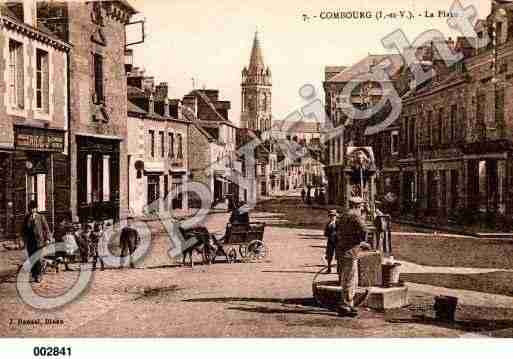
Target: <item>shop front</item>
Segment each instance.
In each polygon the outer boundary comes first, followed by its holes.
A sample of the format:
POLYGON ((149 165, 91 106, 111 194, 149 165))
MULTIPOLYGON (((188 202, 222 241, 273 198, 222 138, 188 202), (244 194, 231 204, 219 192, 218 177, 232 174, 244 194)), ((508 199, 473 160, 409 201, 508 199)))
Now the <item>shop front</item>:
MULTIPOLYGON (((37 205, 37 210, 45 215, 52 231, 57 229, 57 224, 68 214, 70 189, 69 184, 69 166, 68 157, 63 154, 65 150, 65 131, 61 130, 23 126, 15 126, 14 133, 14 144, 15 150, 12 165, 12 171, 7 171, 7 175, 3 180, 1 197, 6 198, 2 202, 1 211, 5 212, 7 217, 2 226, 12 235, 21 236, 24 219, 30 201, 35 201, 37 205), (11 201, 9 193, 10 189, 13 194, 11 201), (13 221, 14 225, 9 224, 13 221)), ((9 160, 4 156, 3 168, 9 168, 9 160)))
POLYGON ((118 221, 120 213, 120 165, 119 161, 120 147, 120 140, 85 136, 77 136, 77 182, 78 206, 77 210, 78 218, 81 222, 102 221, 109 220, 118 221))

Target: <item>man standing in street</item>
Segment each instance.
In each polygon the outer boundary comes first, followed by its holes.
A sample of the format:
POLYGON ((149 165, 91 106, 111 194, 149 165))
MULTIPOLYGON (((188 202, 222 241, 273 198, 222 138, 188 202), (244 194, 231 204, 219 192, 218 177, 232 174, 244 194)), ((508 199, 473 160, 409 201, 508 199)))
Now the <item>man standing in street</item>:
POLYGON ((362 212, 364 203, 363 199, 358 197, 354 197, 349 199, 349 211, 343 215, 337 226, 337 236, 336 253, 342 290, 341 302, 339 304, 337 309, 339 316, 343 316, 356 317, 358 313, 354 305, 354 298, 358 283, 358 257, 361 247, 370 247, 365 242, 367 232, 362 212))
POLYGON ((331 210, 328 215, 330 221, 326 225, 324 232, 324 236, 327 237, 326 252, 326 256, 325 256, 328 266, 327 273, 331 273, 331 264, 335 253, 335 249, 337 241, 337 226, 336 222, 337 220, 338 214, 336 210, 331 210))
MULTIPOLYGON (((23 235, 29 258, 47 244, 49 240, 50 231, 45 216, 37 212, 37 202, 32 200, 29 204, 28 209, 29 211, 25 217, 23 229, 23 235)), ((41 266, 40 258, 32 260, 31 273, 33 281, 40 283, 42 279, 41 266)))
POLYGON ((127 219, 127 226, 122 229, 120 236, 121 258, 120 264, 122 269, 124 265, 123 259, 128 255, 130 256, 129 263, 131 268, 135 268, 133 261, 132 256, 136 249, 139 242, 139 235, 136 229, 132 228, 133 217, 129 216, 127 219))

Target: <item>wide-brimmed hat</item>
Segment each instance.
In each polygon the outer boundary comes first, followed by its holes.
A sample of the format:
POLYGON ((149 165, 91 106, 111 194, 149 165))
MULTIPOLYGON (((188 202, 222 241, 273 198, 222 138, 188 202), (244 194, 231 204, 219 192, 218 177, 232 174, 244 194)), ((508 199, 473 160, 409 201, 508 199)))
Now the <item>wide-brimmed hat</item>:
POLYGON ((349 202, 356 204, 363 204, 364 202, 363 198, 359 197, 350 197, 349 200, 349 202))
POLYGON ((339 215, 336 209, 332 209, 334 210, 330 210, 328 213, 328 216, 337 216, 339 215))

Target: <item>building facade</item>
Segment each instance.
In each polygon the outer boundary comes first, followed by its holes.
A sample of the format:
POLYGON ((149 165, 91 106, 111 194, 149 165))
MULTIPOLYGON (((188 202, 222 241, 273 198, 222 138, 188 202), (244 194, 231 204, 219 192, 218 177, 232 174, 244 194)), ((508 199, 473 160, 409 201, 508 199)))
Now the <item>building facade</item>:
POLYGON ((455 50, 464 54, 464 60, 448 68, 434 58, 432 66, 437 69, 437 76, 404 98, 404 108, 401 120, 401 208, 403 213, 461 221, 476 221, 485 218, 491 221, 510 216, 513 212, 512 192, 513 164, 512 122, 513 104, 510 99, 513 94, 513 38, 510 31, 513 21, 513 5, 509 2, 492 2, 492 10, 487 19, 478 21, 476 25, 477 39, 457 39, 455 50), (469 46, 469 41, 488 44, 475 49, 469 46), (488 33, 494 41, 489 42, 483 41, 488 33))
POLYGON ((351 115, 351 109, 364 110, 379 103, 383 96, 383 88, 390 86, 396 86, 404 67, 402 57, 398 55, 370 55, 351 66, 326 66, 325 71, 325 77, 324 81, 326 118, 332 128, 336 129, 338 134, 332 138, 323 138, 326 165, 325 170, 328 184, 327 197, 330 203, 340 205, 346 205, 346 192, 344 188, 344 174, 346 151, 349 146, 368 146, 373 144, 380 160, 378 171, 377 187, 381 194, 391 192, 397 192, 396 197, 399 193, 399 189, 394 187, 398 182, 398 165, 394 161, 394 155, 398 161, 398 124, 390 124, 378 133, 371 136, 366 136, 366 129, 386 117, 390 111, 389 107, 385 106, 369 118, 361 119, 354 119, 351 115), (378 66, 386 66, 386 71, 388 75, 387 84, 381 86, 376 82, 365 80, 378 66), (353 86, 352 81, 358 82, 348 96, 344 90, 348 85, 353 86), (388 156, 390 148, 393 152, 393 156, 388 156))
POLYGON ((161 83, 155 87, 153 78, 145 75, 143 71, 136 69, 127 74, 128 86, 128 179, 128 200, 131 213, 137 216, 146 216, 158 213, 161 215, 170 214, 175 210, 188 208, 188 193, 180 189, 185 189, 190 175, 188 168, 189 121, 183 119, 181 115, 181 106, 179 102, 168 100, 168 83, 161 83))
POLYGON ((97 2, 38 2, 38 9, 41 14, 40 20, 63 39, 74 45, 70 55, 70 134, 69 139, 71 188, 70 193, 70 207, 73 217, 81 221, 102 220, 117 220, 124 216, 128 209, 128 180, 120 180, 128 174, 127 137, 127 84, 125 72, 125 26, 136 11, 125 1, 99 1, 97 2))
POLYGON ((0 239, 12 239, 21 236, 24 217, 27 211, 29 201, 34 200, 37 204, 37 209, 47 217, 51 230, 55 231, 56 225, 69 209, 68 132, 68 56, 71 46, 53 35, 48 29, 38 22, 36 1, 24 2, 7 2, 0 4, 0 63, 0 119, 0 218, 0 239))
POLYGON ((191 156, 196 156, 199 151, 206 152, 201 158, 208 159, 207 163, 191 162, 191 173, 195 181, 202 181, 211 191, 213 204, 226 201, 227 197, 239 198, 240 194, 237 182, 232 179, 239 165, 236 150, 236 132, 237 128, 229 119, 229 110, 231 106, 230 101, 223 101, 219 99, 219 90, 210 89, 194 90, 185 96, 182 101, 184 107, 183 114, 196 125, 192 130, 199 141, 190 141, 190 150, 191 156), (208 147, 204 146, 208 143, 208 147))

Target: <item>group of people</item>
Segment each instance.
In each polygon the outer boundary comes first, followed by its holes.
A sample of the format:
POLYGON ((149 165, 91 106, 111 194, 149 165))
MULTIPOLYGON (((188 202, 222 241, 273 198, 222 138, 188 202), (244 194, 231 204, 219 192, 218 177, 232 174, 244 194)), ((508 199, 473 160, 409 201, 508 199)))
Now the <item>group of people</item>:
POLYGON ((354 299, 358 283, 358 256, 361 248, 370 249, 370 245, 366 241, 367 228, 364 218, 364 199, 357 197, 352 197, 349 201, 349 210, 341 216, 334 210, 329 211, 329 221, 325 227, 324 234, 327 238, 326 257, 328 264, 328 272, 331 273, 331 264, 334 256, 336 256, 337 262, 337 268, 342 289, 342 293, 341 300, 338 304, 337 309, 339 316, 343 316, 356 317, 358 313, 354 303, 354 299))
POLYGON ((313 194, 312 191, 312 187, 309 186, 306 191, 304 187, 303 189, 302 187, 301 194, 301 195, 303 202, 309 205, 316 203, 323 205, 326 201, 324 190, 325 189, 316 187, 313 191, 313 194))
MULTIPOLYGON (((105 268, 105 258, 109 253, 109 240, 104 231, 104 223, 100 221, 94 222, 92 226, 88 223, 76 224, 72 223, 67 218, 60 223, 63 235, 54 239, 57 246, 55 253, 45 253, 53 258, 54 265, 58 271, 60 263, 64 264, 66 272, 71 270, 69 266, 76 256, 78 247, 79 262, 85 264, 92 260, 92 270, 96 270, 99 261, 102 272, 105 268)), ((28 212, 25 217, 23 229, 23 237, 28 256, 31 260, 31 271, 32 281, 41 283, 44 270, 41 260, 42 256, 31 257, 53 241, 52 235, 47 222, 45 216, 37 211, 37 205, 36 201, 30 201, 28 208, 28 212)), ((133 217, 128 217, 126 226, 121 230, 120 239, 121 257, 119 266, 124 267, 123 259, 128 255, 130 259, 130 267, 134 268, 132 257, 140 240, 138 232, 133 226, 133 217)))

